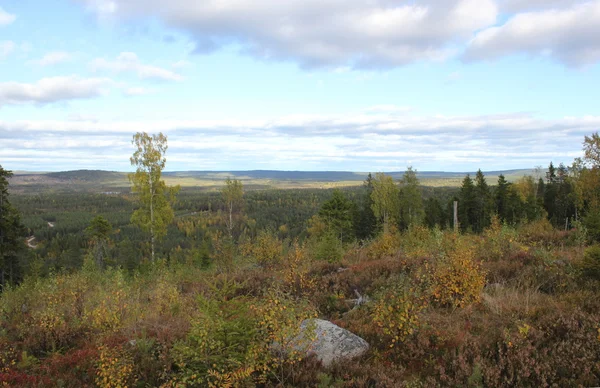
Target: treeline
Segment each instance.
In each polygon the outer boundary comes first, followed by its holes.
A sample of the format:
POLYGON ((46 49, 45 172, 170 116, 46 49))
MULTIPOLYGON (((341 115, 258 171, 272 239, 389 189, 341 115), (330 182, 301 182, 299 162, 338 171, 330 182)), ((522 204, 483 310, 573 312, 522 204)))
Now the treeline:
MULTIPOLYGON (((101 255, 95 260, 105 266, 118 266, 131 270, 138 268, 156 250, 156 257, 174 262, 192 262, 202 266, 211 266, 224 255, 234 256, 239 248, 267 235, 276 240, 305 242, 325 256, 335 259, 344 244, 365 242, 382 233, 398 230, 403 231, 417 225, 443 229, 457 227, 464 233, 481 233, 497 217, 499 221, 511 225, 547 218, 556 229, 585 228, 592 240, 600 239, 600 161, 597 156, 600 142, 598 134, 585 138, 583 159, 576 159, 571 167, 550 165, 542 177, 542 170, 535 176, 526 176, 511 184, 502 176, 491 185, 480 170, 473 178, 467 174, 460 188, 434 188, 421 186, 415 171, 409 167, 399 182, 382 173, 370 174, 362 186, 340 190, 269 190, 244 192, 240 181, 229 181, 221 192, 182 191, 163 203, 172 214, 160 223, 155 243, 152 238, 150 212, 143 203, 143 185, 149 181, 145 171, 139 177, 140 186, 134 193, 125 195, 89 194, 84 193, 21 195, 8 199, 8 172, 3 170, 2 192, 3 216, 1 237, 18 236, 16 248, 2 252, 2 276, 16 283, 26 274, 41 275, 61 271, 72 271, 82 267, 87 256, 101 255), (107 227, 100 235, 91 220, 96 220, 95 226, 106 220, 107 227), (458 225, 454 225, 453 212, 454 202, 458 202, 458 225), (36 237, 29 242, 36 249, 25 249, 25 237, 36 237)), ((166 142, 163 137, 163 149, 155 160, 164 167, 166 142)), ((167 198, 169 188, 165 187, 158 197, 167 198)), ((160 176, 152 178, 162 182, 160 176)))

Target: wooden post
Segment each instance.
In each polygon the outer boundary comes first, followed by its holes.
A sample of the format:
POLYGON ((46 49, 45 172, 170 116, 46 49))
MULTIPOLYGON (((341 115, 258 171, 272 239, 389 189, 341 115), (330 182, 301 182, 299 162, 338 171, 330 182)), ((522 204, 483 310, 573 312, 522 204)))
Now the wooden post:
POLYGON ((454 214, 453 221, 454 231, 457 232, 458 232, 458 201, 454 201, 454 214))

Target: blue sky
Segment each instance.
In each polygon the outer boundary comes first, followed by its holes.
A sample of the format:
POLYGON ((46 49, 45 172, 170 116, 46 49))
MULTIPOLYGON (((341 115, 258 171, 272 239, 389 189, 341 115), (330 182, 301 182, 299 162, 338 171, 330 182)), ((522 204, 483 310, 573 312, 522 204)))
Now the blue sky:
POLYGON ((200 2, 184 0, 0 0, 0 165, 11 170, 54 171, 72 169, 130 170, 131 138, 136 131, 163 132, 168 136, 167 170, 244 170, 255 169, 379 171, 404 170, 409 164, 420 170, 468 171, 528 168, 553 162, 570 164, 581 152, 582 137, 600 129, 600 0, 585 1, 565 0, 207 0, 200 2))

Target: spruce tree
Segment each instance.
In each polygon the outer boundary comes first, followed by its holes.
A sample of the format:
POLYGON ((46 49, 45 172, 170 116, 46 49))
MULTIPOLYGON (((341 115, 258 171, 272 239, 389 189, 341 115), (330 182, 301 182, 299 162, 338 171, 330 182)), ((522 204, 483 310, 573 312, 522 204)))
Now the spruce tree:
POLYGON ((19 212, 10 203, 8 190, 9 186, 8 179, 13 175, 12 171, 4 170, 0 164, 0 287, 4 288, 7 283, 15 283, 21 278, 22 274, 21 268, 19 260, 25 250, 25 227, 22 225, 19 212))
POLYGON ((490 223, 493 204, 492 196, 484 175, 481 170, 478 170, 475 181, 475 187, 474 191, 475 195, 475 218, 473 228, 474 232, 481 232, 484 228, 488 227, 490 223))
POLYGON ((495 192, 495 203, 496 211, 499 217, 502 222, 506 222, 509 214, 509 191, 510 183, 506 181, 505 177, 501 174, 498 179, 498 185, 495 192))
POLYGON ((356 238, 359 240, 365 240, 374 237, 377 231, 377 219, 373 211, 373 201, 372 197, 373 187, 373 178, 370 172, 363 184, 363 193, 358 204, 355 208, 355 216, 354 225, 356 238))
POLYGON ((469 174, 467 174, 463 181, 459 196, 459 222, 460 226, 463 231, 472 230, 477 221, 476 212, 476 197, 474 184, 469 174))
POLYGON ((558 179, 556 174, 556 170, 551 161, 548 170, 546 174, 546 183, 544 193, 544 209, 546 210, 548 218, 552 224, 556 226, 558 224, 556 203, 558 191, 558 179))
POLYGON ((351 240, 353 224, 352 216, 354 207, 352 202, 338 189, 333 191, 332 197, 321 206, 318 214, 328 227, 329 231, 335 235, 341 241, 347 241, 351 240))

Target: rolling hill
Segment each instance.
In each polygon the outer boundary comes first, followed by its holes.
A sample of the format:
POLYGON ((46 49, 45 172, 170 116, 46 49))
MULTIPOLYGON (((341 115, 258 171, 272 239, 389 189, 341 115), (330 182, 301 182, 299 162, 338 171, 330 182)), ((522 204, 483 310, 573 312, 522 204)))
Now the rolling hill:
MULTIPOLYGON (((221 186, 227 177, 241 180, 247 189, 288 188, 328 188, 360 185, 367 178, 368 172, 326 171, 296 171, 255 170, 251 171, 187 171, 165 172, 163 176, 168 185, 180 185, 184 188, 196 188, 202 190, 214 190, 221 186)), ((10 180, 11 190, 17 192, 62 191, 128 192, 130 187, 126 172, 95 170, 74 170, 59 172, 35 172, 17 171, 10 180)), ((439 187, 445 186, 452 187, 459 186, 467 172, 419 171, 418 175, 423 185, 439 187)), ((525 175, 534 175, 534 169, 511 170, 484 172, 488 181, 492 185, 496 182, 499 175, 503 174, 509 181, 513 181, 525 175)), ((385 173, 399 180, 405 172, 399 171, 385 173)), ((468 174, 475 175, 474 171, 468 174)))

